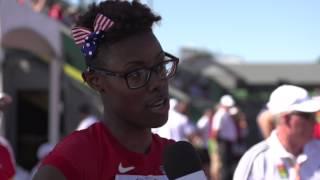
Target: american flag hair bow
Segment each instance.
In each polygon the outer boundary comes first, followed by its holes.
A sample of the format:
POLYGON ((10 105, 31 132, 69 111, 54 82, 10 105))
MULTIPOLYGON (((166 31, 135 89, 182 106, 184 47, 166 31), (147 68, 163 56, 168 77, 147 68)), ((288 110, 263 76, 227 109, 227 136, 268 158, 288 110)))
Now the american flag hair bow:
POLYGON ((114 23, 112 20, 105 16, 101 14, 97 14, 97 15, 94 22, 94 31, 92 32, 86 28, 80 27, 76 27, 72 28, 72 35, 74 40, 77 45, 82 45, 81 52, 87 57, 93 57, 97 48, 97 44, 102 40, 104 36, 104 32, 111 28, 112 27, 114 23))

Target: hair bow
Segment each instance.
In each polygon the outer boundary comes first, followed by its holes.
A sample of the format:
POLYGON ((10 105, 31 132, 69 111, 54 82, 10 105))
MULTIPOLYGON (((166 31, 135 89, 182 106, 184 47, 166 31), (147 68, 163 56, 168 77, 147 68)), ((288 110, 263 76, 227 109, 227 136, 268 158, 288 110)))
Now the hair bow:
POLYGON ((114 23, 112 20, 105 16, 101 14, 97 14, 97 15, 94 22, 94 31, 92 32, 86 28, 82 27, 76 27, 72 28, 72 35, 75 42, 78 45, 82 44, 81 52, 87 57, 92 57, 95 53, 97 48, 97 44, 102 40, 104 36, 104 32, 111 28, 112 27, 114 23))

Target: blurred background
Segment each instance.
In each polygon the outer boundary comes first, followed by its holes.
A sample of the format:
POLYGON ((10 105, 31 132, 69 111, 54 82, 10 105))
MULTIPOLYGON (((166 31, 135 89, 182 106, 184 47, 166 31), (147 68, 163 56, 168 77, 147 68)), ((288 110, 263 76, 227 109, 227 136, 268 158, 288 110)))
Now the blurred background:
MULTIPOLYGON (((182 100, 190 102, 190 118, 195 124, 206 108, 213 107, 218 103, 221 96, 225 94, 231 94, 236 101, 238 107, 245 113, 248 124, 249 134, 246 140, 248 147, 261 140, 256 123, 256 117, 267 101, 271 91, 281 84, 286 83, 299 85, 309 90, 312 95, 318 96, 320 86, 320 26, 317 21, 320 17, 320 1, 294 1, 290 0, 278 1, 274 0, 266 1, 219 1, 205 0, 193 1, 145 0, 144 2, 154 9, 163 19, 159 25, 155 27, 155 32, 165 50, 179 57, 180 61, 178 72, 176 76, 170 83, 170 96, 182 100)), ((82 81, 81 74, 85 67, 84 59, 70 36, 70 30, 78 16, 86 9, 88 4, 101 1, 89 0, 0 0, 0 92, 4 92, 12 97, 12 104, 4 110, 1 122, 1 134, 8 139, 13 148, 17 164, 29 172, 38 161, 36 153, 40 145, 46 142, 55 143, 75 129, 80 121, 78 106, 84 103, 90 104, 93 108, 92 112, 100 118, 102 111, 102 106, 97 94, 93 91, 82 81)))

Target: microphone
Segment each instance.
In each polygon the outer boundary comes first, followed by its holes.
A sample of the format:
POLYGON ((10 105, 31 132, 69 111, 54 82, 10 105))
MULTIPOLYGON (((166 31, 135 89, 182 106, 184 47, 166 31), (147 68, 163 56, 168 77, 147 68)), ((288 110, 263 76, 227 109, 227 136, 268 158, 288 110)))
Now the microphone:
POLYGON ((183 141, 180 141, 168 146, 164 151, 164 170, 169 180, 207 180, 207 179, 202 169, 200 158, 199 156, 191 144, 187 142, 183 141))

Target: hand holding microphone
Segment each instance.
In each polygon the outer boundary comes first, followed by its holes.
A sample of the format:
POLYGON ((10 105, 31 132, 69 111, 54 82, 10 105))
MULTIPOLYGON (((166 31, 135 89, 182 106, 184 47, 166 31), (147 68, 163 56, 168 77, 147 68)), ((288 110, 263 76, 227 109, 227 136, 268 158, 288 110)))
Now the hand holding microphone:
POLYGON ((201 162, 199 156, 196 152, 192 145, 190 143, 183 141, 179 141, 167 147, 165 151, 164 152, 164 169, 169 180, 207 180, 207 179, 202 169, 201 162))

